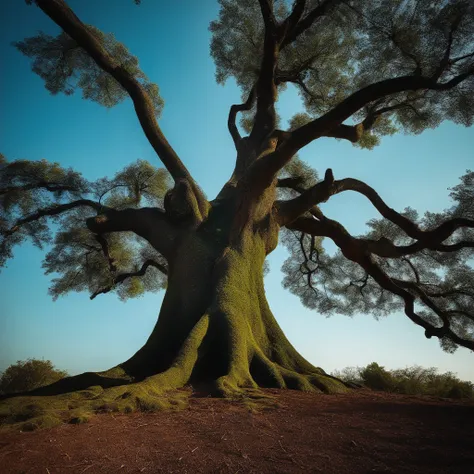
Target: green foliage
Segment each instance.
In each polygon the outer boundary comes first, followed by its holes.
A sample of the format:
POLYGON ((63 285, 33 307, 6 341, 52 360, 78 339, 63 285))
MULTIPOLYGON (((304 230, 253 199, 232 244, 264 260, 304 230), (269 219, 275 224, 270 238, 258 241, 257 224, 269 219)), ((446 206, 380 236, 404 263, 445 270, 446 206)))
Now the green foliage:
MULTIPOLYGON (((462 56, 472 52, 473 46, 474 18, 473 3, 465 0, 452 0, 448 2, 432 2, 427 0, 418 2, 408 2, 401 0, 378 0, 357 14, 361 35, 359 39, 357 56, 358 72, 354 87, 359 88, 382 79, 416 73, 428 77, 434 76, 441 82, 446 82, 472 68, 472 58, 462 56), (451 37, 450 65, 439 69, 451 37)), ((406 92, 386 98, 382 103, 378 103, 377 107, 397 107, 391 116, 397 126, 410 133, 419 133, 428 128, 433 128, 446 119, 468 126, 472 124, 473 116, 473 97, 474 79, 473 76, 451 91, 434 91, 406 92)))
MULTIPOLYGON (((64 31, 55 37, 41 32, 37 35, 12 44, 25 55, 33 59, 32 70, 44 80, 46 89, 55 94, 61 92, 67 95, 73 94, 75 89, 81 89, 83 98, 94 101, 106 107, 112 107, 123 101, 128 95, 121 85, 109 74, 103 71, 89 55, 70 37, 64 31)), ((154 106, 155 114, 160 115, 164 104, 157 85, 149 82, 147 77, 139 67, 137 58, 131 54, 125 46, 116 40, 113 34, 105 34, 95 27, 88 25, 89 29, 111 57, 115 63, 132 75, 147 91, 154 106)))
POLYGON ((173 185, 170 176, 166 170, 162 168, 155 168, 149 162, 142 160, 138 160, 116 174, 112 180, 104 179, 99 180, 93 185, 94 193, 100 201, 109 207, 116 209, 121 209, 131 207, 140 207, 144 204, 148 206, 157 207, 162 207, 163 203, 163 199, 168 189, 173 185))
MULTIPOLYGON (((458 75, 472 71, 472 54, 474 47, 474 4, 466 0, 408 2, 404 0, 372 0, 362 5, 355 1, 336 2, 295 41, 280 51, 276 69, 276 82, 280 91, 289 83, 297 88, 303 100, 305 111, 296 115, 290 122, 290 130, 326 112, 359 89, 376 82, 405 75, 418 74, 446 83, 458 75), (449 43, 450 57, 448 64, 442 62, 449 43)), ((357 146, 370 149, 379 144, 381 136, 392 134, 399 129, 409 133, 419 133, 428 128, 434 128, 444 119, 468 126, 474 122, 474 76, 472 75, 452 90, 402 92, 368 104, 351 118, 356 122, 377 111, 384 111, 369 133, 365 132, 357 146)), ((217 82, 223 84, 232 76, 246 95, 258 77, 263 49, 263 21, 258 2, 251 0, 240 1, 220 0, 219 18, 211 23, 211 54, 215 61, 217 82)), ((281 20, 289 15, 290 2, 281 0, 274 2, 277 19, 281 20)), ((313 0, 306 2, 303 18, 322 2, 313 0)), ((253 114, 245 114, 245 130, 251 130, 253 114)))
MULTIPOLYGON (((291 254, 281 267, 284 274, 283 286, 298 296, 303 304, 324 314, 341 314, 370 313, 377 317, 389 314, 396 310, 403 310, 403 302, 392 293, 382 289, 362 267, 344 257, 339 250, 332 254, 323 251, 310 253, 310 240, 307 235, 301 242, 301 233, 286 231, 282 241, 291 254)), ((416 283, 442 310, 447 312, 452 327, 461 337, 472 338, 474 331, 474 270, 473 265, 474 249, 467 247, 455 252, 440 252, 425 250, 397 259, 374 256, 374 261, 392 278, 416 283)), ((474 195, 474 173, 468 170, 461 179, 461 183, 452 189, 451 196, 455 205, 440 213, 426 213, 422 218, 412 209, 408 208, 401 214, 417 223, 421 229, 431 229, 450 218, 457 217, 472 218, 474 195)), ((372 240, 386 238, 398 246, 410 245, 413 241, 394 223, 383 218, 370 220, 367 224, 369 231, 362 237, 372 240)), ((428 307, 420 303, 418 314, 424 319, 437 327, 442 325, 442 319, 428 307)), ((474 229, 462 228, 444 243, 449 244, 459 240, 474 240, 474 229)), ((446 352, 454 352, 458 346, 444 337, 439 343, 446 352)))
MULTIPOLYGON (((47 360, 29 359, 25 361, 18 361, 7 368, 0 376, 0 393, 11 393, 27 391, 50 384, 58 380, 68 376, 68 372, 55 369, 51 361, 47 360)), ((25 419, 27 419, 41 414, 34 405, 24 407, 28 412, 25 419)))
POLYGON ((409 367, 402 369, 388 370, 374 362, 363 368, 357 367, 347 367, 339 371, 334 371, 333 375, 347 382, 354 382, 375 390, 386 391, 410 395, 427 395, 458 399, 463 398, 474 399, 474 384, 470 382, 461 380, 452 373, 448 372, 440 374, 436 368, 425 368, 418 366, 409 367))
POLYGON ((52 239, 48 228, 42 220, 35 220, 24 224, 13 234, 6 237, 7 232, 13 227, 20 216, 27 216, 37 211, 38 208, 48 208, 58 203, 77 199, 89 191, 89 185, 79 173, 69 169, 64 169, 57 163, 51 163, 44 160, 36 161, 18 160, 10 162, 2 155, 0 161, 0 268, 12 254, 12 247, 31 237, 34 244, 40 248, 52 239))
POLYGON ((144 160, 138 160, 117 173, 113 179, 104 178, 89 183, 79 174, 69 169, 63 169, 56 162, 20 160, 11 162, 0 162, 0 267, 11 257, 14 246, 29 238, 37 245, 53 244, 46 256, 43 264, 46 274, 55 274, 49 293, 56 298, 70 291, 87 291, 91 294, 106 288, 117 293, 122 300, 140 295, 147 291, 157 291, 166 285, 165 276, 154 267, 150 267, 142 277, 128 278, 116 286, 116 279, 119 274, 137 272, 148 258, 164 264, 164 259, 144 240, 131 233, 123 232, 110 234, 106 237, 110 256, 116 268, 115 272, 111 271, 109 261, 96 237, 85 225, 86 219, 101 213, 87 205, 76 206, 51 216, 41 211, 58 208, 63 204, 87 199, 113 209, 136 208, 144 205, 158 207, 162 206, 164 196, 171 185, 171 180, 166 170, 156 168, 144 160), (36 214, 36 218, 17 227, 20 220, 36 214), (47 220, 55 224, 51 229, 47 220), (56 231, 53 240, 51 230, 56 231))
POLYGON ((375 390, 388 391, 392 391, 394 387, 394 381, 392 375, 381 366, 374 362, 361 370, 360 374, 363 384, 370 388, 375 390))

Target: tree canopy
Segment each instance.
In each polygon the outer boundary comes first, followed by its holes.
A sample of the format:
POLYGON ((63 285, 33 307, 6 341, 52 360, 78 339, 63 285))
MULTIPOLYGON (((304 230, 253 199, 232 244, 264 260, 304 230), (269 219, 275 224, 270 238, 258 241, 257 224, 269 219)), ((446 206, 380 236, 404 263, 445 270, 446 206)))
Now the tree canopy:
POLYGON ((92 297, 114 290, 123 299, 166 287, 170 239, 177 238, 172 227, 185 221, 191 230, 199 227, 233 188, 247 192, 235 213, 246 215, 274 184, 277 188, 277 197, 270 206, 290 256, 284 265, 284 286, 301 298, 303 304, 323 314, 364 312, 380 316, 402 308, 407 317, 424 329, 426 337, 438 336, 444 350, 453 351, 460 345, 474 350, 474 172, 468 170, 459 184, 451 189, 452 207, 443 212, 420 215, 410 207, 399 213, 387 205, 380 194, 366 183, 352 178, 337 179, 329 168, 322 177, 296 155, 300 149, 323 136, 349 141, 360 148, 374 148, 385 136, 399 132, 417 134, 446 120, 471 127, 474 115, 474 3, 468 0, 369 0, 295 0, 292 4, 284 0, 220 0, 220 16, 211 23, 211 54, 215 62, 217 83, 233 78, 242 90, 242 103, 230 106, 228 128, 235 144, 237 158, 234 173, 215 200, 208 200, 160 129, 157 119, 164 104, 158 89, 139 68, 138 61, 115 37, 83 23, 62 0, 37 0, 33 2, 64 30, 56 38, 42 33, 15 43, 16 49, 32 59, 32 68, 52 94, 71 94, 81 88, 83 97, 110 108, 130 96, 146 137, 167 169, 162 169, 140 160, 112 177, 88 183, 77 171, 62 169, 57 163, 1 160, 0 193, 1 264, 11 257, 13 247, 28 237, 37 245, 54 243, 44 262, 45 273, 57 273, 50 290, 55 298, 69 291, 88 291, 92 297), (350 190, 367 198, 382 217, 370 221, 367 235, 354 236, 324 212, 322 205, 333 196, 350 190), (290 84, 298 89, 305 107, 284 126, 277 114, 278 96, 290 84), (147 218, 160 222, 165 241, 158 241, 147 218), (324 250, 324 239, 331 239, 339 249, 334 255, 324 250), (240 126, 235 122, 241 112, 240 126))

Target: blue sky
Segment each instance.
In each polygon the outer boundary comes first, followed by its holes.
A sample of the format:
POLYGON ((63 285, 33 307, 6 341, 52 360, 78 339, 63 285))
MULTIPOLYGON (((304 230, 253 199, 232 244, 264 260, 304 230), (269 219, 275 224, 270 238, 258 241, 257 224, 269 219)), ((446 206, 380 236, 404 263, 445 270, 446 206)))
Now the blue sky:
MULTIPOLYGON (((240 92, 231 81, 224 87, 215 84, 213 62, 209 54, 209 22, 217 16, 218 4, 212 0, 172 2, 144 0, 139 8, 130 0, 72 1, 68 2, 83 21, 115 35, 139 58, 142 69, 159 88, 166 103, 160 124, 168 139, 209 197, 213 197, 231 174, 235 152, 226 124, 229 105, 239 102, 240 92)), ((161 165, 140 129, 130 100, 108 111, 94 103, 82 100, 79 93, 71 97, 52 96, 46 91, 40 78, 30 72, 30 62, 9 44, 42 31, 55 35, 60 30, 39 9, 21 2, 9 0, 0 3, 0 55, 3 69, 0 85, 0 151, 9 159, 48 159, 79 170, 88 180, 110 175, 139 158, 161 165)), ((102 295, 91 302, 87 293, 74 293, 53 302, 47 292, 50 279, 42 274, 41 262, 45 252, 26 244, 15 249, 15 257, 0 274, 0 371, 17 360, 29 357, 51 359, 56 366, 73 374, 81 371, 106 369, 128 358, 144 343, 156 321, 163 294, 150 294, 123 304, 113 295, 102 295)), ((425 340, 422 330, 399 312, 377 321, 370 315, 324 317, 303 307, 297 298, 282 288, 280 268, 287 252, 279 247, 270 257, 271 272, 266 279, 267 296, 277 319, 290 340, 307 359, 329 371, 347 366, 362 366, 375 360, 390 369, 415 364, 457 373, 461 378, 474 381, 473 353, 461 348, 453 355, 443 353, 435 339, 425 340)), ((333 139, 317 140, 299 154, 322 173, 330 166, 336 178, 351 177, 363 180, 375 188, 390 206, 398 210, 410 205, 420 211, 440 211, 450 205, 448 188, 457 184, 459 176, 474 165, 474 130, 446 123, 419 136, 398 135, 384 139, 382 145, 372 151, 363 151, 333 139)), ((333 198, 324 208, 329 217, 340 220, 354 235, 364 232, 366 221, 378 215, 368 202, 358 195, 347 193, 333 198)), ((298 95, 290 89, 281 99, 280 114, 286 119, 301 109, 298 95)))

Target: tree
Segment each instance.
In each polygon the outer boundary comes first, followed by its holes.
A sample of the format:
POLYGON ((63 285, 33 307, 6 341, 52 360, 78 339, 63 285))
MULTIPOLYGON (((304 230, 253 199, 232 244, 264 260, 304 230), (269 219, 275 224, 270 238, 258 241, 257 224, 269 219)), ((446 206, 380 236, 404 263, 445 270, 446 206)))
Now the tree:
POLYGON ((111 108, 129 95, 146 136, 167 171, 139 160, 112 178, 87 183, 78 173, 47 162, 3 161, 0 177, 1 201, 2 257, 10 258, 13 246, 30 236, 38 246, 50 241, 47 218, 56 223, 54 245, 45 260, 45 271, 59 273, 50 290, 54 298, 68 291, 89 291, 92 298, 114 290, 122 299, 166 287, 166 293, 157 324, 145 345, 130 359, 107 371, 68 378, 33 393, 54 394, 99 386, 115 399, 129 398, 133 390, 138 399, 191 383, 205 383, 213 393, 230 396, 255 387, 275 387, 334 392, 346 390, 347 385, 306 361, 289 343, 273 316, 266 301, 263 280, 265 257, 275 249, 280 234, 291 255, 284 267, 284 285, 321 313, 362 311, 380 314, 402 307, 409 319, 424 329, 426 337, 438 337, 446 351, 461 346, 474 350, 474 274, 472 269, 474 172, 468 172, 451 194, 455 204, 451 209, 419 218, 412 208, 397 213, 367 184, 352 178, 336 179, 329 168, 320 180, 316 172, 296 156, 299 150, 323 136, 347 140, 360 147, 373 148, 383 136, 400 130, 416 134, 447 119, 470 127, 474 114, 474 14, 472 2, 455 0, 441 2, 377 0, 363 2, 336 0, 296 0, 291 6, 284 0, 220 0, 220 15, 211 25, 211 53, 217 66, 216 79, 222 83, 233 76, 242 90, 243 102, 229 108, 228 128, 236 149, 235 170, 215 199, 208 200, 160 129, 157 119, 163 106, 158 87, 149 81, 128 49, 111 35, 83 23, 63 0, 35 0, 35 4, 63 30, 56 38, 43 33, 16 43, 18 49, 33 60, 33 68, 51 92, 70 94, 81 88, 84 97, 111 108), (318 205, 347 190, 365 195, 382 217, 370 223, 371 233, 357 237, 326 215, 318 205), (279 94, 290 83, 299 89, 306 111, 296 115, 286 131, 279 124, 276 106, 279 94), (323 238, 331 239, 340 250, 334 256, 324 252, 323 238), (238 113, 242 114, 240 128, 236 123, 238 113))
POLYGON ((50 360, 43 360, 29 359, 25 361, 19 361, 15 364, 10 365, 1 375, 0 380, 0 393, 6 393, 21 392, 33 389, 50 384, 58 380, 68 376, 68 372, 55 369, 54 366, 50 360))

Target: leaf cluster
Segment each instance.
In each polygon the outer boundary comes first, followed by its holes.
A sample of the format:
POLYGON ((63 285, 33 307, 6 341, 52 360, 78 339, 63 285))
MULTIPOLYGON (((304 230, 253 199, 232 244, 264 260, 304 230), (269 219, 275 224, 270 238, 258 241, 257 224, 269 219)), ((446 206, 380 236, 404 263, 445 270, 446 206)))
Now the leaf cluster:
POLYGON ((45 244, 52 244, 43 264, 46 274, 55 274, 49 291, 54 299, 70 291, 88 291, 91 295, 101 290, 115 291, 122 300, 140 295, 147 291, 157 291, 166 285, 165 276, 155 267, 150 267, 144 275, 127 278, 117 283, 117 277, 124 273, 137 273, 145 261, 151 259, 165 266, 164 258, 145 241, 130 232, 119 232, 106 235, 107 255, 97 236, 86 227, 86 220, 100 213, 102 209, 113 209, 138 208, 144 205, 162 207, 164 195, 171 185, 170 177, 164 169, 156 168, 144 160, 139 160, 120 171, 112 179, 104 178, 91 182, 86 180, 79 174, 69 169, 63 169, 56 163, 49 163, 45 160, 37 161, 20 160, 9 162, 2 156, 0 167, 0 211, 1 237, 0 244, 2 264, 11 256, 13 247, 28 238, 40 248, 45 244))
MULTIPOLYGON (((33 58, 32 70, 44 80, 46 89, 53 94, 63 93, 67 95, 73 94, 76 89, 81 89, 83 98, 91 100, 109 108, 115 106, 129 95, 116 79, 99 67, 92 57, 68 35, 64 31, 55 37, 39 31, 38 35, 13 43, 16 48, 27 57, 33 58)), ((94 26, 88 25, 87 27, 112 59, 115 65, 126 71, 143 86, 153 104, 156 117, 160 116, 164 103, 160 95, 158 86, 150 81, 140 68, 137 57, 133 56, 123 44, 116 40, 113 34, 105 34, 94 26)))
MULTIPOLYGON (((410 75, 427 77, 444 84, 466 73, 466 78, 453 89, 405 91, 368 103, 348 120, 349 125, 370 118, 371 126, 366 128, 355 145, 370 149, 379 144, 381 137, 401 130, 407 133, 419 133, 428 128, 434 128, 445 119, 467 126, 474 122, 474 4, 468 0, 431 1, 379 0, 361 2, 354 0, 306 1, 302 19, 322 3, 328 5, 325 13, 292 42, 283 45, 279 53, 275 73, 275 83, 280 93, 289 84, 296 87, 303 101, 304 110, 290 120, 290 131, 324 114, 355 92, 371 84, 388 79, 410 75)), ((211 53, 216 65, 216 80, 223 85, 231 76, 241 88, 245 98, 259 76, 263 51, 264 25, 258 2, 251 0, 240 2, 220 0, 221 7, 218 19, 211 23, 211 53)), ((289 2, 274 1, 276 20, 281 21, 290 14, 289 2)), ((245 131, 251 130, 255 111, 243 113, 242 124, 245 131)))

